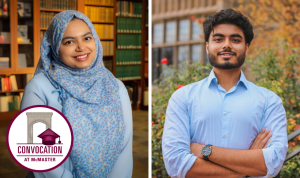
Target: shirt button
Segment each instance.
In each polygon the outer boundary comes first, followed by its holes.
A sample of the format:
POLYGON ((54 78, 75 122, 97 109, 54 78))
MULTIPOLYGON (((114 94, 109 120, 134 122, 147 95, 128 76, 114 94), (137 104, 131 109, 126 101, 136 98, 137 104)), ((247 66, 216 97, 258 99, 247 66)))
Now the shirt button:
POLYGON ((223 137, 225 138, 226 136, 224 133, 223 137))
POLYGON ((227 114, 227 112, 224 112, 225 117, 227 114))

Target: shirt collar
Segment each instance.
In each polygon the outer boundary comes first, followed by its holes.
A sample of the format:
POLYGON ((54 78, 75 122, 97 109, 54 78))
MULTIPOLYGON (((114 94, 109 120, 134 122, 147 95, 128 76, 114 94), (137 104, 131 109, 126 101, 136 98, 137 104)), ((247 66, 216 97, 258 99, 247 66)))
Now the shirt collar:
MULTIPOLYGON (((237 85, 241 82, 243 83, 247 90, 248 88, 248 82, 243 72, 242 71, 241 69, 241 73, 239 81, 238 80, 237 85)), ((214 79, 215 79, 217 83, 217 79, 213 70, 214 69, 212 69, 208 77, 208 88, 214 79)))

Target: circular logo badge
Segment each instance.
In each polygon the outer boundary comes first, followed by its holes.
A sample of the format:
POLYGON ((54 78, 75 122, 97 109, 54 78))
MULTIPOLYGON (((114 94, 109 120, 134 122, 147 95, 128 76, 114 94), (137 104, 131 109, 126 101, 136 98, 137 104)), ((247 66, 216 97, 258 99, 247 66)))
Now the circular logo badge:
POLYGON ((28 170, 36 172, 44 172, 53 170, 62 164, 68 157, 71 151, 73 144, 73 132, 70 124, 65 116, 59 111, 51 107, 42 105, 36 105, 27 108, 19 112, 11 122, 7 132, 7 143, 8 149, 12 157, 19 165, 28 170))

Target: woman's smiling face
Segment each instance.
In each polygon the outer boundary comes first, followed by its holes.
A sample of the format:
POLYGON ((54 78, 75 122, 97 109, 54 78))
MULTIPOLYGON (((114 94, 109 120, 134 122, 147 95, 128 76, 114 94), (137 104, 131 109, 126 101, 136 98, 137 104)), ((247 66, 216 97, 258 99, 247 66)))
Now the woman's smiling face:
POLYGON ((71 20, 67 26, 65 30, 64 35, 61 42, 59 50, 59 56, 63 62, 65 64, 73 68, 77 69, 81 69, 89 67, 92 63, 95 58, 96 54, 96 45, 90 29, 86 23, 82 20, 76 18, 72 20, 71 20))

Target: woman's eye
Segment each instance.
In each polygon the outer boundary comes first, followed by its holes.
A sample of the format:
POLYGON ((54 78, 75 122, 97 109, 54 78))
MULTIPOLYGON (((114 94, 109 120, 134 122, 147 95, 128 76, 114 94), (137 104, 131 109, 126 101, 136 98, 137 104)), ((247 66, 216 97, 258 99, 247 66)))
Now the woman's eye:
POLYGON ((86 37, 85 40, 91 40, 93 38, 89 37, 86 37))
POLYGON ((65 44, 72 44, 74 42, 72 41, 69 41, 65 42, 65 44))

